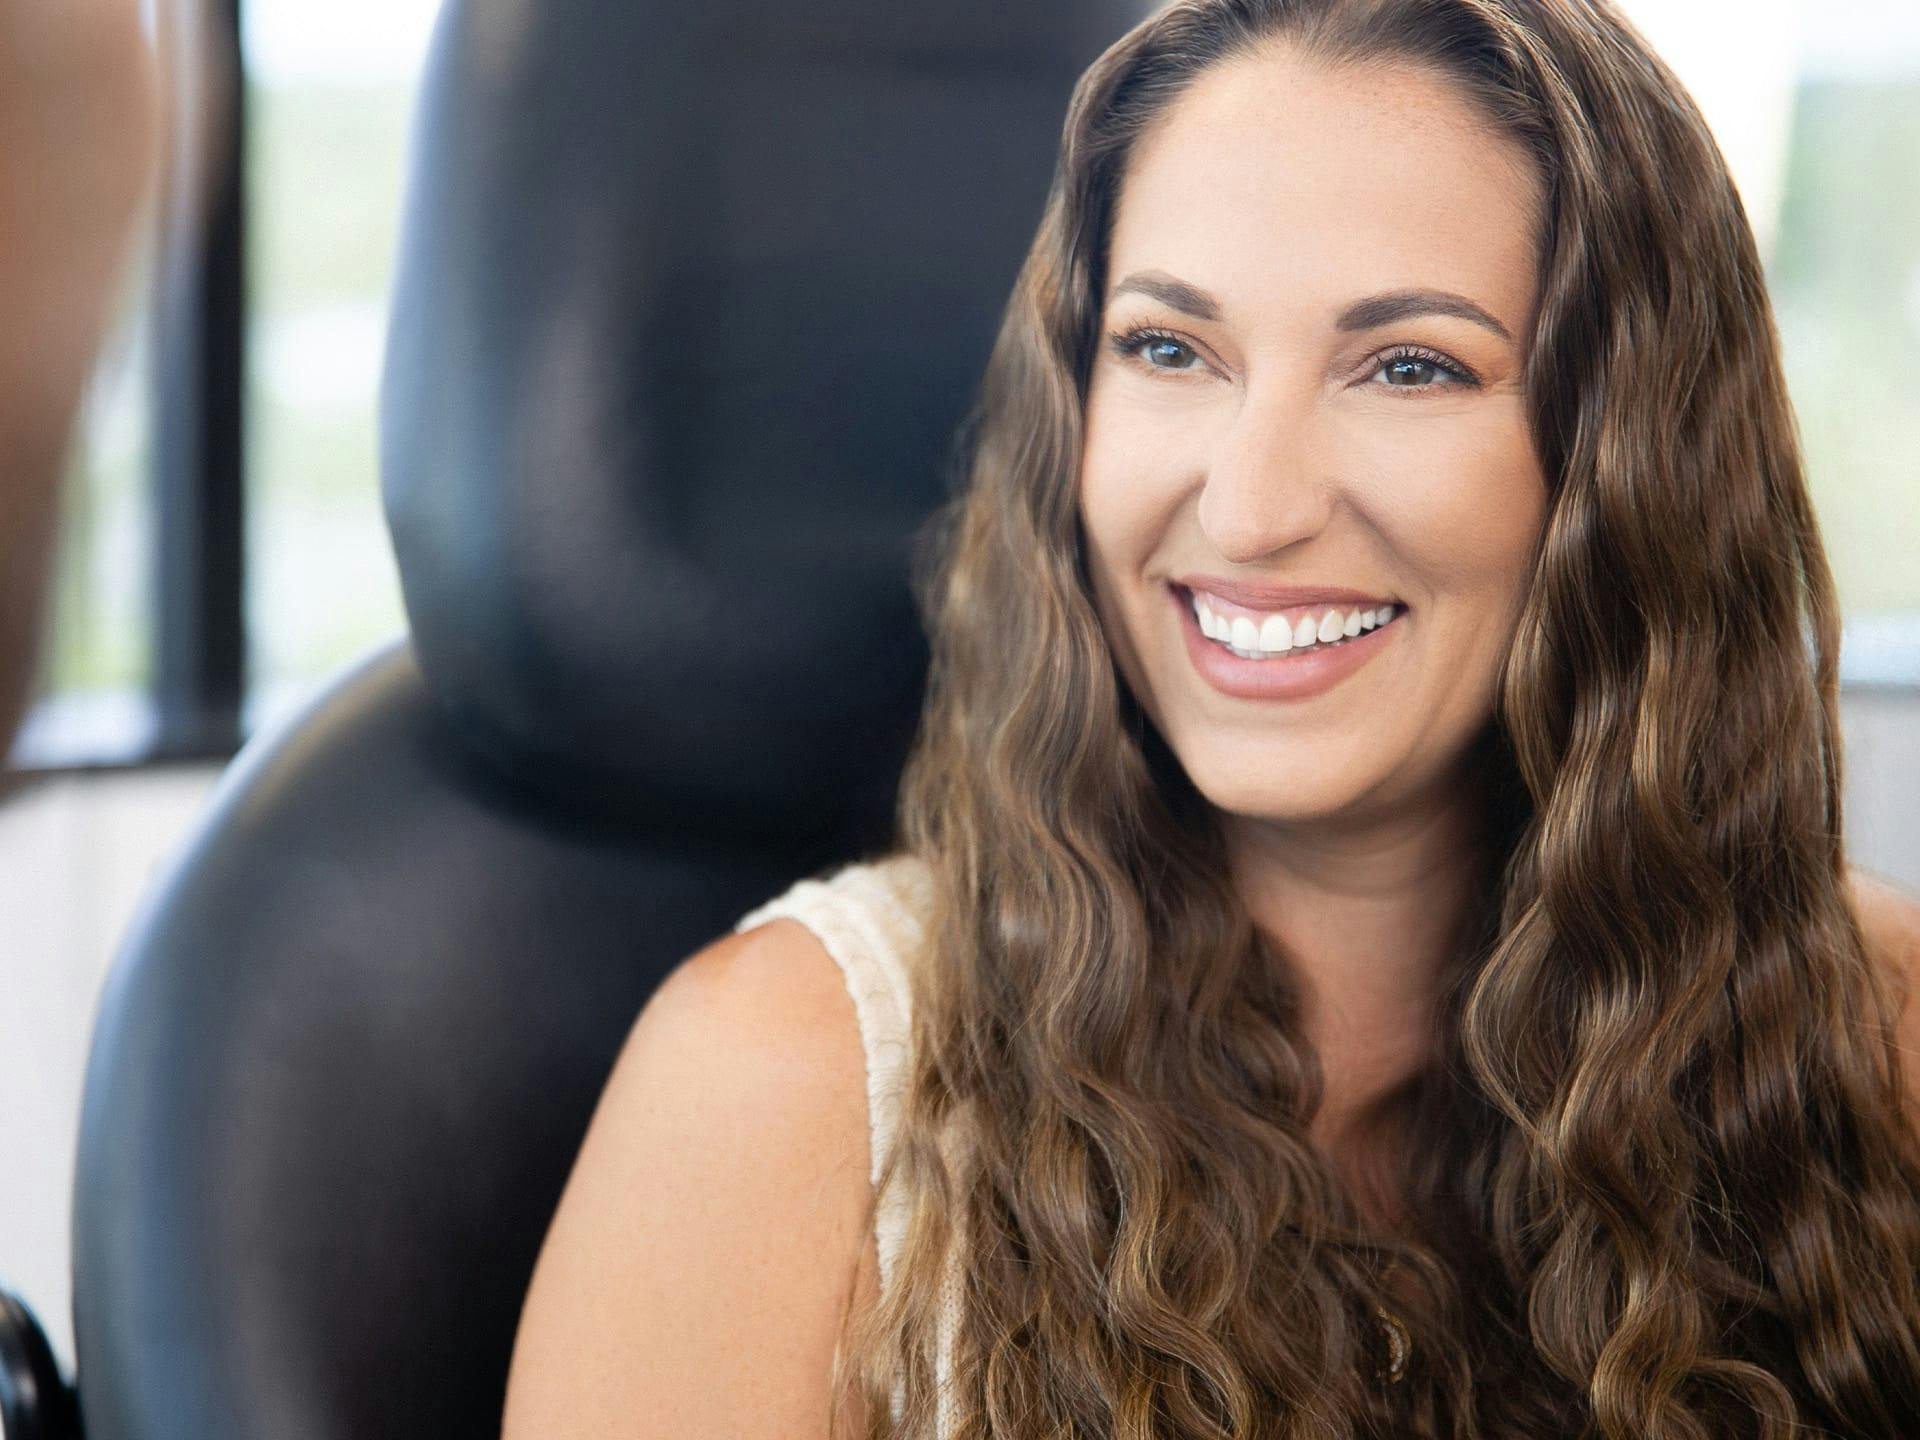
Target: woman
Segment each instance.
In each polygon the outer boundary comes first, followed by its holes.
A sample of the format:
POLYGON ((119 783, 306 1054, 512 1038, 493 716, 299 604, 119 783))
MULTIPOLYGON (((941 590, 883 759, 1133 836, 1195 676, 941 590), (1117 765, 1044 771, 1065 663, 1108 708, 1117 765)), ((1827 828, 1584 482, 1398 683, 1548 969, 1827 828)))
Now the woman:
POLYGON ((1598 0, 1194 0, 1152 15, 1096 62, 1073 97, 1056 184, 986 376, 969 484, 939 525, 923 596, 935 657, 922 731, 902 789, 900 852, 796 885, 680 969, 642 1015, 595 1119, 530 1290, 507 1403, 508 1435, 1673 1437, 1910 1436, 1920 1422, 1920 1159, 1896 1037, 1917 912, 1890 890, 1852 881, 1842 858, 1834 591, 1806 494, 1760 266, 1739 200, 1695 107, 1638 36, 1598 0))

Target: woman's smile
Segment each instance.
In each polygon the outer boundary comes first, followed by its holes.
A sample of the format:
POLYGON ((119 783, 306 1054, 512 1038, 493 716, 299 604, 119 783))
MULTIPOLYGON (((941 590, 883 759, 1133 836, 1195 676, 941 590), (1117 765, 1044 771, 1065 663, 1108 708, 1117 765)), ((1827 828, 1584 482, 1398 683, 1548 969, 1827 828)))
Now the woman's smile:
POLYGON ((1392 602, 1370 606, 1317 604, 1257 614, 1207 593, 1172 583, 1167 588, 1193 669, 1213 688, 1235 698, 1294 702, 1327 692, 1381 653, 1398 635, 1407 607, 1392 602))

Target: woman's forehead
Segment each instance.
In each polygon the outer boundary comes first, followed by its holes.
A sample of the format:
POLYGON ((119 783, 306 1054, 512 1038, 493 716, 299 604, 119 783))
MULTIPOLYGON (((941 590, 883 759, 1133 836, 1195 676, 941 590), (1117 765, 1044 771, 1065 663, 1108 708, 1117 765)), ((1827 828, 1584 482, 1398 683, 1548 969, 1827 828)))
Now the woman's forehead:
POLYGON ((1202 73, 1141 137, 1127 163, 1110 240, 1108 275, 1113 279, 1144 267, 1167 271, 1205 287, 1243 314, 1279 304, 1295 315, 1319 293, 1330 302, 1347 295, 1414 283, 1471 295, 1513 327, 1523 324, 1531 304, 1541 182, 1522 147, 1486 124, 1459 89, 1432 71, 1404 66, 1326 67, 1271 51, 1227 61, 1202 73))

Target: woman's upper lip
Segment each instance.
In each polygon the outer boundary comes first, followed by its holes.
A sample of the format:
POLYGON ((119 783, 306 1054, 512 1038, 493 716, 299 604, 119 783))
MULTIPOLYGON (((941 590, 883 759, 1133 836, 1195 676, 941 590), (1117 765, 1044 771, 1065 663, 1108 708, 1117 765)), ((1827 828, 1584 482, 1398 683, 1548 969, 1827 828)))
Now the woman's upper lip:
POLYGON ((1363 605, 1380 605, 1398 603, 1390 596, 1338 586, 1257 584, 1214 575, 1188 574, 1174 577, 1171 582, 1192 591, 1205 591, 1227 601, 1253 609, 1272 609, 1321 603, 1363 605))

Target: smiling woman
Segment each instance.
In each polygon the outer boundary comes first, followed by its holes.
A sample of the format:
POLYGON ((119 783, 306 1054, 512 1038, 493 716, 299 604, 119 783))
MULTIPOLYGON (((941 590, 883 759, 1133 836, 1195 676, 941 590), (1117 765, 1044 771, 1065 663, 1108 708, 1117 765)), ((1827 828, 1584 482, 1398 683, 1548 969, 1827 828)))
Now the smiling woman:
POLYGON ((601 1433, 826 1434, 883 1437, 1450 1437, 1459 1440, 1907 1437, 1920 1406, 1920 1161, 1898 1004, 1913 909, 1850 873, 1843 854, 1834 589, 1807 496, 1759 258, 1727 169, 1692 101, 1638 34, 1603 0, 1179 0, 1122 37, 1079 83, 1053 189, 985 377, 968 483, 931 530, 921 584, 934 658, 921 733, 901 792, 901 852, 795 886, 695 959, 641 1020, 620 1082, 610 1089, 530 1296, 510 1414, 527 1436, 580 1428, 579 1382, 626 1373, 608 1345, 653 1358, 647 1384, 599 1390, 601 1433), (875 1188, 859 1245, 846 1222, 869 1199, 846 1124, 862 1040, 875 1188), (705 1382, 722 1359, 772 1400, 748 1408, 705 1382), (627 1327, 568 1370, 569 1344, 607 1314, 627 1327), (603 1253, 639 1247, 657 1259, 602 1285, 603 1253), (737 1029, 753 1059, 703 1060, 737 1029), (797 1151, 797 1115, 833 1116, 797 1151), (770 1232, 819 1265, 764 1254, 770 1232), (852 1013, 823 998, 837 965, 852 1013))
MULTIPOLYGON (((1528 580, 1547 497, 1521 384, 1535 297, 1544 185, 1519 144, 1489 132, 1451 82, 1415 66, 1330 67, 1293 50, 1260 49, 1215 66, 1145 131, 1132 153, 1113 217, 1106 268, 1113 274, 1086 398, 1079 496, 1095 603, 1129 689, 1196 787, 1220 810, 1254 905, 1285 939, 1303 876, 1264 839, 1320 816, 1392 812, 1414 822, 1399 863, 1420 870, 1477 832, 1479 795, 1460 791, 1453 772, 1492 708, 1493 681, 1528 580), (1384 603, 1396 620, 1332 654, 1317 648, 1384 603), (1292 606, 1222 592, 1282 580, 1298 591, 1292 606), (1201 634, 1195 592, 1230 632, 1226 639, 1201 634), (1350 594, 1347 611, 1304 589, 1315 584, 1350 594), (1276 744, 1314 763, 1273 766, 1276 744), (1225 571, 1206 584, 1184 578, 1196 571, 1225 571)), ((1379 883, 1418 906, 1427 888, 1379 874, 1379 883)), ((1422 987, 1404 993, 1403 1030, 1432 998, 1422 987)), ((1323 1046, 1320 1059, 1334 1078, 1356 1073, 1323 1046)), ((1327 1124, 1354 1104, 1335 1094, 1321 1110, 1327 1124)), ((1348 859, 1380 853, 1380 832, 1348 859)))

